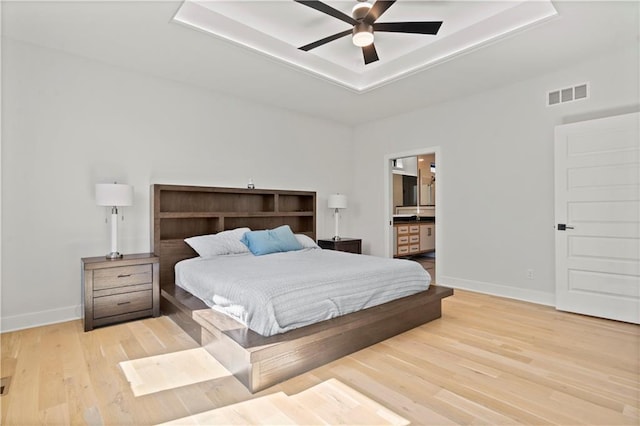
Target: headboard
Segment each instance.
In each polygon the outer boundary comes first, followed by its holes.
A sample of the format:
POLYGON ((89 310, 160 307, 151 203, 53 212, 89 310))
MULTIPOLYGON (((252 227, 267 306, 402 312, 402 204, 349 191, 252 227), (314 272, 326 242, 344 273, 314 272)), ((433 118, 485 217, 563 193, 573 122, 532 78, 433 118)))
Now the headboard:
POLYGON ((174 267, 177 262, 198 255, 182 240, 193 236, 211 234, 226 230, 247 226, 253 230, 268 229, 287 224, 296 233, 304 234, 315 240, 316 236, 316 193, 308 191, 274 190, 211 187, 155 184, 151 188, 152 211, 151 232, 151 249, 160 259, 160 286, 174 285, 174 267))

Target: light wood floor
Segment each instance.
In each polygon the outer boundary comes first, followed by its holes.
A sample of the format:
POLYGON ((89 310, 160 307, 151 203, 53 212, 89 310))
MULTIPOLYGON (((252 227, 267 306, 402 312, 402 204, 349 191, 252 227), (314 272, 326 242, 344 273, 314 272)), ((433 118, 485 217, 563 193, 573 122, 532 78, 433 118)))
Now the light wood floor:
POLYGON ((0 397, 1 423, 7 425, 48 423, 53 424, 151 424, 165 422, 272 393, 297 394, 332 377, 416 424, 573 424, 636 425, 640 424, 640 326, 559 312, 547 307, 456 290, 455 296, 445 299, 442 318, 312 371, 252 396, 237 380, 229 376, 138 397, 134 397, 118 362, 193 348, 198 346, 167 317, 131 322, 83 333, 80 321, 76 321, 2 334, 2 377, 12 376, 8 394, 0 397))

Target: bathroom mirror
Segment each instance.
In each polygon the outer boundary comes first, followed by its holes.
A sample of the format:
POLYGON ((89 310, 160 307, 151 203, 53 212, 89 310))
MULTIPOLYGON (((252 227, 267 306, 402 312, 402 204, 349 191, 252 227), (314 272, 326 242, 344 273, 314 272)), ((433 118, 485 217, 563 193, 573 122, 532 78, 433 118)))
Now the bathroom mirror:
POLYGON ((410 211, 406 208, 421 206, 435 206, 436 180, 436 169, 435 154, 427 154, 423 155, 400 158, 392 160, 393 186, 393 194, 394 206, 402 211, 410 211))

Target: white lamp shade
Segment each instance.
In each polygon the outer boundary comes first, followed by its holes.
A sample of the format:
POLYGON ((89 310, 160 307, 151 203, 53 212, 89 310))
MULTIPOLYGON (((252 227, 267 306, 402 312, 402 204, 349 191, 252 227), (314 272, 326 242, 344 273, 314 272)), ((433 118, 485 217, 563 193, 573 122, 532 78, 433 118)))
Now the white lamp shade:
POLYGON ((346 195, 342 194, 330 194, 328 200, 328 208, 333 209, 346 209, 347 207, 347 199, 346 195))
POLYGON ((100 206, 131 206, 133 203, 133 187, 130 185, 113 183, 115 184, 96 184, 96 204, 100 206))

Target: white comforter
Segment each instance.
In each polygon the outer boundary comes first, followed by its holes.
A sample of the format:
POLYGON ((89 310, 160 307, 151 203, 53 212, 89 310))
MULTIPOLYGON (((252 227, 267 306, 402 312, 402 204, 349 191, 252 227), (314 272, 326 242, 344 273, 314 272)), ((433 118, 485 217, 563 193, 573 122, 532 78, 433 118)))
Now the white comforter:
POLYGON ((391 259, 319 249, 303 249, 303 250, 257 256, 251 254, 219 256, 211 258, 192 258, 176 264, 176 284, 203 300, 206 304, 235 318, 257 333, 268 336, 357 311, 426 290, 432 277, 417 263, 407 260, 391 259))

